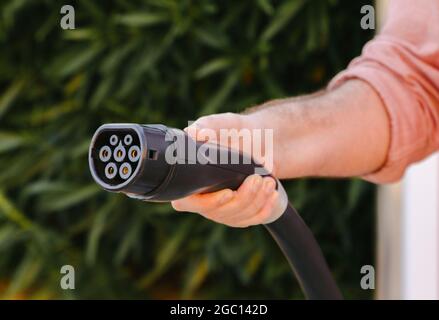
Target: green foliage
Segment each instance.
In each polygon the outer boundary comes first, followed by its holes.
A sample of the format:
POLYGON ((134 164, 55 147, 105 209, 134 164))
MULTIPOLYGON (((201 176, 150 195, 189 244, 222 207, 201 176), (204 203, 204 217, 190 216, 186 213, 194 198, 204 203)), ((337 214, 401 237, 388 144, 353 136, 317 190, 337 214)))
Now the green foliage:
MULTIPOLYGON (((178 128, 204 114, 229 111, 236 112, 270 99, 294 95, 318 89, 360 52, 362 46, 372 35, 359 27, 361 1, 335 0, 243 1, 117 0, 75 1, 77 30, 61 30, 59 25, 62 2, 43 0, 28 1, 13 0, 0 3, 0 226, 0 297, 49 297, 72 298, 292 298, 302 296, 280 252, 262 227, 255 227, 245 230, 233 229, 212 223, 196 215, 175 213, 168 204, 147 204, 102 191, 94 184, 88 171, 87 148, 94 130, 102 123, 115 122, 164 123, 178 128), (64 291, 59 288, 60 268, 64 263, 76 267, 76 291, 64 291)), ((359 286, 361 265, 371 263, 373 259, 373 188, 360 180, 297 180, 287 184, 289 195, 315 233, 343 291, 349 297, 370 297, 359 286)))

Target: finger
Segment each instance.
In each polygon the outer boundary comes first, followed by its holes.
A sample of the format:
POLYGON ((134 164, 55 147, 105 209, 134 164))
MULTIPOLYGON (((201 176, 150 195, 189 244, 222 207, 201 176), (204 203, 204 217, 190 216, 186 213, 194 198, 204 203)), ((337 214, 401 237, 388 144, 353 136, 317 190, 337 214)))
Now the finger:
POLYGON ((262 185, 262 177, 258 175, 252 175, 247 177, 236 192, 233 198, 229 201, 211 211, 205 212, 204 211, 203 215, 212 220, 219 222, 224 223, 233 218, 239 215, 247 209, 251 204, 255 198, 262 185))
POLYGON ((237 114, 229 112, 228 113, 224 113, 212 115, 204 116, 196 120, 193 124, 197 125, 200 128, 210 128, 215 129, 226 128, 224 129, 231 128, 241 128, 241 119, 242 115, 237 114))
POLYGON ((188 136, 195 140, 205 142, 209 141, 210 142, 216 142, 220 139, 218 137, 219 133, 219 129, 218 131, 214 129, 210 128, 201 128, 195 124, 193 124, 188 127, 187 126, 184 130, 188 136))
POLYGON ((270 197, 268 200, 259 212, 246 220, 243 220, 234 226, 238 227, 243 228, 255 225, 263 224, 267 223, 270 219, 274 209, 276 205, 279 200, 279 192, 275 191, 270 197))
POLYGON ((267 201, 272 195, 275 191, 276 182, 273 178, 269 177, 264 177, 266 178, 261 178, 262 182, 261 186, 257 192, 257 193, 251 202, 243 211, 229 217, 223 217, 224 221, 228 224, 238 224, 242 222, 242 221, 246 221, 250 219, 259 213, 259 211, 263 208, 267 201))
POLYGON ((228 189, 224 189, 219 191, 210 193, 202 194, 196 194, 177 200, 171 202, 173 208, 177 211, 183 211, 194 212, 199 213, 208 212, 218 207, 231 200, 234 196, 234 191, 228 189))
POLYGON ((223 114, 218 114, 206 116, 201 117, 191 124, 191 125, 184 129, 192 138, 199 140, 207 140, 205 136, 208 136, 210 141, 216 140, 220 129, 241 129, 241 121, 242 115, 231 113, 221 113, 223 114))

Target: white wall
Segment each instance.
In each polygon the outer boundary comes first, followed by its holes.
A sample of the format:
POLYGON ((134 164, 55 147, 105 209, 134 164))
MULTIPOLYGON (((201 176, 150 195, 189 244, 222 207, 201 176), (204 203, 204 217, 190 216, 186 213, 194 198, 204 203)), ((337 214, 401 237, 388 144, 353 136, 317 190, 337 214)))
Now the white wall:
POLYGON ((439 178, 439 154, 436 154, 419 164, 409 169, 404 179, 402 193, 402 212, 403 216, 402 225, 402 279, 403 283, 402 292, 403 299, 439 299, 439 178))
POLYGON ((408 169, 401 183, 392 185, 383 186, 379 187, 378 204, 377 274, 378 282, 377 299, 439 299, 439 152, 422 162, 412 166, 408 169))

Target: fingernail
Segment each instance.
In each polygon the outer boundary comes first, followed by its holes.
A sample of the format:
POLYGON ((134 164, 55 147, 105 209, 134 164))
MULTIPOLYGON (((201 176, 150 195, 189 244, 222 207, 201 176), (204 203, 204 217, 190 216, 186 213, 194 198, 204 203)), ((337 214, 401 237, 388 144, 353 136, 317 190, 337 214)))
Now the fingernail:
POLYGON ((266 193, 270 193, 274 191, 275 185, 275 183, 273 179, 272 178, 268 178, 266 179, 265 180, 264 185, 264 189, 266 193))
POLYGON ((262 179, 262 177, 258 175, 256 175, 253 179, 252 190, 253 192, 257 192, 261 187, 262 179))
POLYGON ((228 190, 228 191, 224 193, 219 202, 220 205, 225 203, 229 201, 233 198, 234 194, 234 192, 230 190, 228 190))

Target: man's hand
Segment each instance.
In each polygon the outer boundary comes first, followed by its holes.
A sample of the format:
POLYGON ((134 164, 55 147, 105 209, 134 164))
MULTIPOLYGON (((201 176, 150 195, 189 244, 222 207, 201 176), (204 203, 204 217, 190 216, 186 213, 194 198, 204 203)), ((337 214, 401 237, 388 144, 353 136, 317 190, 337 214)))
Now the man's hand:
MULTIPOLYGON (((300 98, 277 100, 267 103, 247 114, 243 115, 228 113, 202 117, 185 131, 195 139, 204 140, 205 134, 203 130, 208 129, 217 132, 221 129, 273 129, 273 175, 279 178, 291 178, 307 176, 334 176, 341 177, 368 174, 380 168, 385 161, 390 140, 389 135, 390 129, 389 120, 382 102, 376 92, 365 82, 358 80, 351 80, 334 90, 300 98)), ((274 179, 249 176, 237 191, 226 189, 214 193, 194 195, 171 203, 177 211, 190 211, 198 213, 210 219, 230 226, 241 227, 271 222, 279 217, 286 205, 286 197, 283 189, 276 191, 274 179)), ((228 147, 240 149, 240 145, 232 145, 228 147)))
MULTIPOLYGON (((236 191, 228 189, 221 190, 213 193, 192 195, 172 202, 174 209, 178 211, 188 211, 198 213, 207 218, 216 222, 235 227, 247 227, 253 225, 268 223, 273 221, 278 218, 283 211, 286 198, 283 193, 276 190, 276 183, 274 179, 270 177, 263 177, 256 174, 248 177, 236 191)), ((220 114, 201 117, 189 127, 185 129, 188 135, 197 140, 205 140, 207 130, 215 132, 218 138, 220 129, 250 129, 245 115, 229 113, 220 114)), ((227 147, 235 149, 241 149, 239 144, 228 144, 227 147)))
POLYGON ((178 200, 171 202, 174 209, 178 211, 188 211, 198 213, 207 218, 216 222, 235 227, 246 227, 259 224, 263 224, 271 222, 277 219, 282 213, 285 206, 281 204, 284 200, 281 193, 275 190, 276 183, 272 177, 262 177, 256 174, 246 178, 246 179, 237 191, 226 189, 211 193, 205 194, 197 194, 178 200))

